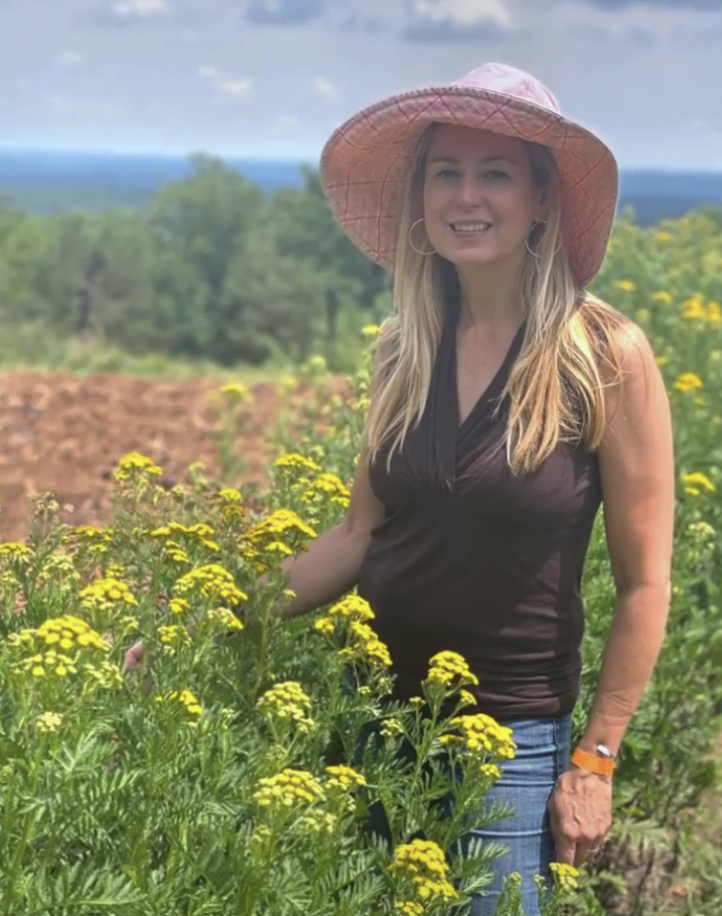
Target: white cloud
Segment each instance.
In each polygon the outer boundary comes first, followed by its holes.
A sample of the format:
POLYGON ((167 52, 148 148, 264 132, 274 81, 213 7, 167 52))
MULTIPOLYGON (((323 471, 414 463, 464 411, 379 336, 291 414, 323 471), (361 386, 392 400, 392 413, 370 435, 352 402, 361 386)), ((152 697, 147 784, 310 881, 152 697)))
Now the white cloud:
POLYGON ((159 15, 165 15, 169 13, 171 9, 166 0, 118 0, 113 6, 113 12, 117 15, 123 17, 132 16, 145 17, 159 15))
POLYGON ((509 28, 513 26, 511 17, 502 0, 415 0, 414 7, 415 15, 433 23, 450 23, 457 26, 466 27, 476 26, 484 23, 509 28))
POLYGON ((197 73, 202 78, 212 82, 218 93, 223 96, 238 99, 247 98, 251 92, 253 84, 251 80, 247 79, 231 79, 224 77, 218 69, 211 65, 202 65, 198 67, 197 73))
POLYGON ((218 89, 222 94, 240 99, 246 97, 250 94, 252 87, 252 81, 247 79, 237 80, 228 80, 222 79, 215 82, 218 89))
POLYGON ((327 79, 321 76, 316 76, 312 82, 312 90, 318 95, 329 100, 334 100, 338 98, 339 94, 338 89, 327 79))

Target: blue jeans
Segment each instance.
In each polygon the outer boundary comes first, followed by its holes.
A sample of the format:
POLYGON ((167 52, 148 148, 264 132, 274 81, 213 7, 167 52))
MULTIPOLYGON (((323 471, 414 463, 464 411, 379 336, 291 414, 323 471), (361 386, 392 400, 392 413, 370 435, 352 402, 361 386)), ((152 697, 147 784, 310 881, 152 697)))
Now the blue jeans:
MULTIPOLYGON (((541 874, 549 888, 552 880, 549 868, 555 857, 555 849, 549 821, 548 802, 556 780, 568 766, 571 748, 571 713, 564 716, 508 720, 500 723, 511 728, 517 746, 514 759, 503 762, 502 777, 492 788, 485 799, 490 807, 498 803, 510 806, 518 813, 514 816, 496 820, 482 829, 472 830, 469 836, 505 845, 509 851, 489 863, 494 878, 483 894, 475 897, 468 916, 493 916, 505 876, 517 871, 522 879, 522 903, 524 916, 540 916, 537 887, 534 882, 534 875, 541 874)), ((371 809, 367 830, 390 841, 388 824, 381 803, 376 803, 371 809)), ((377 730, 377 723, 369 723, 359 741, 357 756, 361 754, 365 738, 377 730)))

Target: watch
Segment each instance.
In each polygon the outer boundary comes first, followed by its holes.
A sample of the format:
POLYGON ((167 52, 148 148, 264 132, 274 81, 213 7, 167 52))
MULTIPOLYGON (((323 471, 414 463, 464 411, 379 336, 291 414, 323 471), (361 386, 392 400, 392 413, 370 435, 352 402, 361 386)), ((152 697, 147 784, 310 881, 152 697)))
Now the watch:
POLYGON ((571 757, 571 762, 577 766, 600 775, 612 776, 616 768, 617 762, 616 756, 605 745, 599 744, 596 747, 596 755, 577 747, 571 757))

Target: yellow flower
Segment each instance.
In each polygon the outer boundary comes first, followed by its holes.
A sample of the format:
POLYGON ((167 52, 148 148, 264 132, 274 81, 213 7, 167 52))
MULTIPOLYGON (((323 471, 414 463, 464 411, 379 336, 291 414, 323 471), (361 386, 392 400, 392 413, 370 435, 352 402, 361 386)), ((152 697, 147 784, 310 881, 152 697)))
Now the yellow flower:
POLYGON ((375 324, 371 324, 364 327, 361 332, 364 338, 369 339, 375 339, 379 334, 381 330, 380 326, 375 324))
POLYGON ((257 707, 261 713, 284 723, 292 723, 300 733, 307 733, 313 724, 312 720, 307 717, 311 707, 310 699, 297 682, 284 682, 276 685, 265 692, 257 702, 257 707))
POLYGON ((707 306, 707 319, 710 323, 717 324, 722 324, 722 306, 717 301, 710 301, 707 306))
POLYGON ((123 457, 113 475, 115 480, 119 482, 127 481, 144 472, 150 476, 161 476, 163 472, 161 467, 157 466, 150 458, 137 452, 131 452, 123 457))
POLYGON ((335 791, 347 792, 352 789, 364 787, 367 785, 365 777, 349 767, 342 765, 326 767, 326 772, 330 775, 325 784, 327 789, 332 792, 335 791))
POLYGON ((437 685, 449 689, 467 685, 473 685, 478 686, 479 682, 477 677, 471 672, 465 659, 457 653, 450 651, 443 651, 432 657, 426 681, 430 685, 437 685))
POLYGON ((321 471, 320 466, 313 461, 297 453, 289 453, 281 456, 275 460, 274 465, 278 469, 310 472, 315 474, 321 471))
POLYGON ((501 725, 488 715, 482 714, 459 716, 452 719, 449 724, 453 728, 458 730, 459 734, 452 733, 441 736, 440 741, 444 746, 459 746, 468 755, 472 757, 491 755, 504 759, 514 759, 516 746, 512 738, 512 730, 501 725))
POLYGON ((683 475, 682 479, 686 492, 691 495, 696 496, 700 495, 702 490, 712 493, 716 492, 716 488, 708 476, 701 472, 694 472, 683 475))
POLYGON ((156 697, 156 701, 161 703, 166 701, 176 700, 184 706, 186 710, 190 715, 197 716, 201 715, 202 711, 202 707, 197 699, 191 691, 186 690, 180 691, 173 691, 165 698, 161 696, 156 697))
POLYGON ((234 401, 239 403, 244 402, 250 399, 250 393, 245 385, 238 383, 231 383, 223 386, 219 389, 221 394, 228 395, 234 401))
POLYGON ((37 716, 35 721, 36 729, 42 734, 56 731, 63 721, 63 716, 56 713, 47 712, 38 716, 37 716))
POLYGON ((626 292, 632 292, 636 290, 636 284, 632 281, 625 279, 623 279, 618 281, 614 284, 616 288, 626 292))
POLYGON ((448 880, 449 868, 441 849, 435 842, 416 839, 410 843, 397 846, 389 870, 393 872, 402 872, 412 883, 417 895, 421 900, 430 902, 438 900, 455 900, 459 897, 458 893, 448 880))
POLYGON ((674 383, 673 387, 678 390, 683 392, 687 392, 704 387, 700 377, 694 373, 689 372, 680 375, 674 383))
POLYGON ((253 797, 260 806, 276 811, 310 805, 315 802, 325 800, 325 793, 321 785, 309 772, 290 768, 286 768, 279 774, 272 777, 260 779, 253 797))
POLYGON ((706 308, 702 302, 698 297, 694 296, 694 297, 689 298, 683 303, 682 318, 689 320, 705 320, 707 316, 706 308))
POLYGON ((659 290, 652 294, 652 301, 661 303, 666 304, 670 304, 672 301, 672 296, 668 291, 664 290, 659 290))
POLYGON ((549 866, 556 881, 561 888, 566 891, 572 891, 577 889, 579 872, 576 868, 567 864, 554 862, 549 866))
POLYGON ((659 231, 656 236, 657 240, 661 243, 667 243, 672 242, 673 238, 672 234, 666 231, 659 231))

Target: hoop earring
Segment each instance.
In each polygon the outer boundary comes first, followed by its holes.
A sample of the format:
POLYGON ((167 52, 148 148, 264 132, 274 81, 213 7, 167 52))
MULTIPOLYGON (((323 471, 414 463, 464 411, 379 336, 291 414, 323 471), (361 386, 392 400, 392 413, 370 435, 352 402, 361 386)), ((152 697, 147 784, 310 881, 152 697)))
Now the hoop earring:
POLYGON ((412 225, 409 230, 408 237, 409 246, 418 254, 424 256, 432 255, 438 252, 434 249, 430 251, 422 251, 413 244, 412 235, 414 229, 418 224, 424 222, 423 218, 416 220, 412 225))
MULTIPOLYGON (((547 220, 542 220, 534 223, 530 230, 529 234, 525 240, 525 246, 528 252, 534 257, 538 259, 541 258, 541 255, 530 248, 529 243, 529 236, 533 231, 537 225, 542 225, 546 224, 547 220)), ((553 252, 553 256, 557 254, 561 249, 562 245, 561 240, 553 252)))

